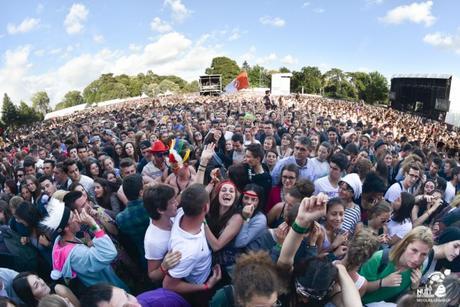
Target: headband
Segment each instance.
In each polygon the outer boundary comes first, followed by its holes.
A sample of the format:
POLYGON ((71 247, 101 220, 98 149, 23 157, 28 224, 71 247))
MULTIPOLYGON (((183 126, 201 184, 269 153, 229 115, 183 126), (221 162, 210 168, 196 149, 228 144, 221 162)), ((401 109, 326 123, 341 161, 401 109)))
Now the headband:
POLYGON ((255 193, 247 192, 243 192, 243 195, 249 196, 250 197, 259 198, 257 194, 255 193))

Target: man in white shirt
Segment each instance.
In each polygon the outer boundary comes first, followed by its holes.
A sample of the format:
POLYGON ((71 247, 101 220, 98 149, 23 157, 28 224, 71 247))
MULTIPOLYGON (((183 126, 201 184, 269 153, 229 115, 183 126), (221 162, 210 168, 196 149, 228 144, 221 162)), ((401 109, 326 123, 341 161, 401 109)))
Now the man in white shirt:
POLYGON ((87 176, 81 174, 77 165, 77 161, 70 159, 68 159, 64 161, 64 170, 73 183, 79 183, 84 187, 85 191, 89 194, 91 198, 95 199, 94 184, 94 180, 91 178, 87 176))
POLYGON ((338 183, 341 178, 342 172, 347 169, 348 163, 348 158, 344 154, 340 153, 335 153, 331 158, 329 163, 330 169, 328 176, 325 176, 316 180, 314 183, 315 189, 314 194, 316 195, 320 193, 324 193, 330 198, 339 197, 338 190, 338 183))
POLYGON ((194 301, 202 299, 209 294, 209 289, 213 287, 221 278, 221 274, 220 267, 217 265, 211 270, 212 261, 211 252, 208 246, 205 234, 204 227, 205 217, 209 210, 210 203, 209 196, 203 185, 199 184, 192 184, 181 193, 181 198, 178 211, 173 225, 171 231, 171 237, 169 243, 169 250, 177 251, 181 253, 181 260, 174 268, 170 269, 163 281, 163 287, 181 294, 190 294, 196 292, 201 292, 190 300, 194 301))
POLYGON ((415 193, 414 189, 415 183, 419 180, 421 175, 421 171, 418 164, 416 162, 409 164, 403 180, 392 184, 385 194, 385 199, 391 203, 398 198, 403 191, 413 194, 415 193))
POLYGON ((452 169, 452 179, 449 181, 447 181, 446 189, 444 195, 444 200, 448 203, 450 203, 454 198, 456 194, 456 187, 459 182, 460 178, 460 167, 457 166, 452 169))

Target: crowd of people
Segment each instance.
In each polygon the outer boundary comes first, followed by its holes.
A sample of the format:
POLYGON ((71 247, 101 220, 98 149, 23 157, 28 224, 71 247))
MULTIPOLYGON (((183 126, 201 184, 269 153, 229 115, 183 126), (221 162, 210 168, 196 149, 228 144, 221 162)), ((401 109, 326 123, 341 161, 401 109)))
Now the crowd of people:
POLYGON ((457 130, 442 123, 386 108, 313 96, 260 97, 237 94, 217 97, 175 96, 156 99, 145 98, 116 105, 87 109, 75 114, 5 131, 0 142, 0 306, 321 306, 458 306, 460 299, 460 136, 457 130))

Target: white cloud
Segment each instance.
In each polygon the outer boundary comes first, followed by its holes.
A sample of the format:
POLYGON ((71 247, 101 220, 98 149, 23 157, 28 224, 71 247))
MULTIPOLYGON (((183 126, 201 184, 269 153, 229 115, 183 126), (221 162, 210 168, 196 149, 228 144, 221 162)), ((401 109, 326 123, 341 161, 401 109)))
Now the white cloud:
POLYGON ((51 49, 49 52, 50 55, 54 55, 58 54, 62 52, 62 48, 53 48, 55 49, 51 49))
POLYGON ((182 0, 164 0, 164 5, 170 8, 172 12, 172 16, 173 20, 177 22, 181 22, 185 20, 191 13, 191 11, 185 7, 185 5, 180 1, 182 0))
POLYGON ((317 8, 312 11, 319 14, 326 12, 325 11, 325 9, 321 8, 317 8))
POLYGON ((423 39, 424 42, 435 47, 456 52, 458 54, 460 54, 460 34, 454 35, 449 34, 445 34, 438 32, 434 33, 432 33, 425 35, 423 39))
MULTIPOLYGON (((161 36, 155 41, 143 46, 139 46, 132 44, 125 51, 118 50, 102 49, 94 53, 85 53, 74 56, 65 61, 63 65, 55 69, 37 74, 30 70, 31 64, 29 60, 29 54, 33 51, 31 47, 27 46, 13 50, 7 50, 4 55, 5 61, 4 65, 0 67, 0 93, 6 92, 16 102, 22 99, 29 101, 33 93, 40 90, 45 90, 49 95, 52 105, 58 103, 69 90, 82 90, 92 81, 96 79, 103 73, 126 74, 131 75, 152 70, 157 74, 168 75, 173 74, 190 81, 196 79, 209 65, 214 57, 222 55, 218 46, 208 46, 197 42, 193 42, 183 34, 175 32, 170 32, 161 36)), ((59 54, 64 54, 71 51, 75 52, 75 47, 70 46, 59 50, 59 54)))
POLYGON ((394 24, 400 24, 406 21, 409 21, 417 24, 424 23, 428 27, 432 25, 436 21, 436 17, 433 16, 431 11, 433 5, 433 1, 427 1, 418 3, 416 2, 406 5, 399 6, 387 12, 387 14, 383 17, 379 19, 385 23, 394 24))
POLYGON ((238 28, 234 28, 231 32, 231 33, 228 39, 229 41, 233 41, 237 40, 241 37, 241 33, 239 29, 238 28))
POLYGON ((304 2, 302 6, 302 7, 306 7, 310 6, 311 3, 309 2, 304 2))
POLYGON ((255 46, 251 46, 248 51, 241 55, 240 60, 241 63, 245 61, 251 62, 255 57, 255 54, 257 50, 255 46))
POLYGON ((128 47, 130 51, 137 52, 141 50, 142 50, 142 46, 141 45, 137 45, 133 43, 129 44, 129 47, 128 47))
POLYGON ((20 33, 25 33, 30 31, 36 28, 40 23, 40 19, 30 18, 25 18, 20 24, 16 26, 15 24, 9 23, 8 22, 7 29, 8 33, 12 35, 20 33))
POLYGON ((69 12, 66 17, 64 23, 64 25, 68 34, 76 34, 81 32, 84 28, 84 23, 86 20, 89 12, 87 8, 82 4, 76 3, 74 3, 70 9, 69 12))
POLYGON ((45 50, 43 49, 39 49, 35 51, 34 50, 34 55, 39 56, 44 56, 45 54, 45 50))
POLYGON ((383 4, 385 0, 366 0, 366 2, 370 5, 378 5, 383 4))
POLYGON ((99 34, 95 34, 94 36, 93 34, 93 40, 94 42, 99 44, 104 42, 105 40, 103 35, 99 34))
POLYGON ((276 27, 281 27, 285 26, 286 22, 282 18, 278 17, 262 16, 264 17, 259 18, 260 23, 265 24, 263 25, 268 25, 276 27))
POLYGON ((41 14, 43 12, 44 8, 44 4, 40 3, 37 5, 36 12, 37 14, 41 14))
POLYGON ((255 62, 256 64, 264 66, 264 65, 268 65, 278 59, 276 53, 272 53, 268 55, 263 57, 256 58, 255 62))
POLYGON ((164 33, 172 31, 172 26, 168 23, 164 21, 162 21, 159 17, 155 17, 150 24, 151 30, 162 33, 164 33))
POLYGON ((291 54, 287 55, 281 59, 281 63, 288 65, 292 65, 297 63, 299 61, 291 55, 289 55, 291 54))

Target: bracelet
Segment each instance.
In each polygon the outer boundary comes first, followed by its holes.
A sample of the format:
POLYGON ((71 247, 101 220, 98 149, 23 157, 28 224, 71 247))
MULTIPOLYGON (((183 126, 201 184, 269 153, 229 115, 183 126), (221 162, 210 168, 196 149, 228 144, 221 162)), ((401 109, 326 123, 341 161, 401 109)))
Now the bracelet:
POLYGON ((199 164, 199 167, 201 167, 205 169, 207 168, 207 165, 205 165, 199 164))
POLYGON ((382 286, 382 284, 383 278, 379 280, 379 288, 383 287, 382 286))
POLYGON ((296 233, 300 234, 304 234, 308 232, 309 230, 309 228, 307 227, 303 227, 299 226, 294 220, 294 222, 291 227, 296 233))
POLYGON ((167 271, 163 268, 161 264, 160 263, 160 267, 159 267, 161 272, 162 272, 165 277, 167 275, 167 271))
POLYGON ((96 232, 96 231, 100 230, 100 229, 99 225, 95 224, 96 225, 92 225, 90 228, 90 229, 92 232, 96 232))
POLYGON ((209 290, 209 287, 207 283, 204 283, 204 288, 205 286, 204 290, 207 291, 209 290))
POLYGON ((274 250, 280 251, 282 248, 282 244, 278 243, 277 243, 274 248, 276 249, 274 250))

